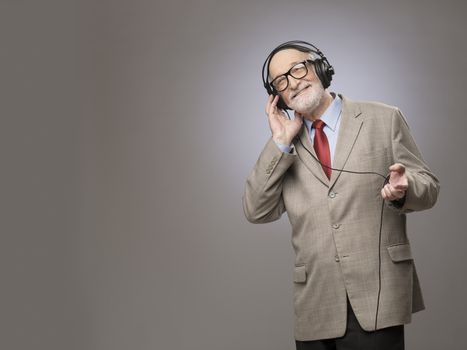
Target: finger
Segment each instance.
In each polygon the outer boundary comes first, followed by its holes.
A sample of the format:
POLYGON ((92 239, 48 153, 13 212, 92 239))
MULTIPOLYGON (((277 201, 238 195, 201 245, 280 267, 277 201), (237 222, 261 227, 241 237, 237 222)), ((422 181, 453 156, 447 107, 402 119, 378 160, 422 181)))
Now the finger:
POLYGON ((389 168, 390 171, 395 171, 402 174, 405 172, 405 166, 403 164, 399 163, 392 164, 389 168))
POLYGON ((270 96, 269 94, 267 101, 265 109, 265 113, 268 114, 269 114, 269 110, 274 97, 275 96, 271 94, 270 96))
POLYGON ((384 198, 382 199, 387 199, 386 193, 385 193, 384 189, 385 188, 381 189, 381 196, 384 198))
POLYGON ((403 193, 399 193, 401 192, 395 190, 392 186, 388 184, 388 185, 384 186, 386 187, 385 192, 386 190, 387 197, 389 200, 393 200, 395 199, 402 198, 403 197, 403 193))
POLYGON ((381 191, 382 191, 383 197, 386 199, 388 199, 388 196, 391 194, 387 192, 386 186, 384 186, 381 191))
POLYGON ((404 193, 396 192, 398 193, 393 194, 391 200, 399 199, 403 197, 404 197, 404 193))
POLYGON ((276 95, 273 100, 272 102, 272 106, 273 108, 276 107, 279 99, 279 95, 276 95))
POLYGON ((388 185, 386 185, 383 189, 385 193, 386 197, 386 199, 388 199, 392 200, 392 195, 388 187, 388 185))
POLYGON ((401 191, 405 192, 407 190, 408 186, 408 185, 403 183, 399 183, 399 184, 393 186, 397 191, 401 191))
POLYGON ((404 192, 395 188, 395 187, 389 184, 389 189, 391 193, 392 197, 401 198, 404 194, 404 192))
POLYGON ((390 184, 388 184, 388 187, 390 191, 393 196, 397 196, 401 195, 403 191, 400 190, 390 184))
POLYGON ((382 194, 383 199, 387 200, 391 200, 393 199, 391 194, 387 188, 386 189, 386 185, 381 191, 381 196, 382 194))
POLYGON ((402 191, 403 191, 407 190, 408 186, 408 182, 407 177, 405 174, 400 174, 398 172, 390 173, 392 174, 397 174, 399 175, 391 176, 389 183, 397 190, 402 191))
POLYGON ((391 192, 393 198, 396 199, 402 198, 405 194, 405 191, 401 190, 399 190, 396 188, 392 186, 389 187, 389 188, 391 192))
MULTIPOLYGON (((269 103, 268 113, 267 111, 268 115, 269 115, 275 112, 278 96, 276 96, 278 95, 274 96, 270 104, 269 103)), ((271 96, 273 96, 272 94, 271 96)))

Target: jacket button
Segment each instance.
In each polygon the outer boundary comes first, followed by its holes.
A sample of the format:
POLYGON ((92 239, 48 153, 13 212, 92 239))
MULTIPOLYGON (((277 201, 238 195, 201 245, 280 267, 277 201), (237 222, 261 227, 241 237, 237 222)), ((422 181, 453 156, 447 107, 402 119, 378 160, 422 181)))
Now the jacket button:
POLYGON ((337 254, 335 257, 335 261, 338 262, 340 261, 339 257, 337 254))
POLYGON ((340 226, 340 224, 333 224, 332 226, 334 229, 338 229, 340 226))
POLYGON ((329 195, 330 198, 335 198, 336 194, 335 192, 330 192, 329 195))

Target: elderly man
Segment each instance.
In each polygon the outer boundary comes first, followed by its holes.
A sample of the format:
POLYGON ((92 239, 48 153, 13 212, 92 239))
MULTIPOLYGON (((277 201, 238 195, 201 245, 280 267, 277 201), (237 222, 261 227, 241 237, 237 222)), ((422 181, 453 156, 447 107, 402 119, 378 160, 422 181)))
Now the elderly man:
POLYGON ((263 67, 263 81, 270 96, 265 107, 272 136, 267 142, 246 182, 243 198, 243 208, 246 218, 253 223, 266 223, 278 220, 285 211, 292 227, 292 244, 295 254, 295 265, 293 269, 295 322, 294 332, 297 349, 314 349, 397 350, 404 349, 404 324, 411 322, 411 315, 425 307, 406 229, 406 213, 431 208, 436 202, 439 189, 439 181, 425 163, 411 135, 405 119, 398 108, 377 102, 358 102, 328 90, 334 70, 320 50, 311 44, 299 40, 280 44, 270 53, 263 67), (287 109, 294 110, 294 118, 288 117, 287 109))

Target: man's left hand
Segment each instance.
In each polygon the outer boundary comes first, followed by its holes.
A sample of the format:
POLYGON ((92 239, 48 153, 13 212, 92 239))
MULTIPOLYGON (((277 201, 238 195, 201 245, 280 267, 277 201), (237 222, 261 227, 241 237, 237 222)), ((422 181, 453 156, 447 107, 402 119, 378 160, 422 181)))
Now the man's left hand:
POLYGON ((405 166, 400 163, 395 163, 389 167, 390 173, 389 183, 386 184, 381 191, 382 197, 387 200, 397 200, 404 197, 406 193, 408 186, 408 182, 407 177, 405 173, 405 166))

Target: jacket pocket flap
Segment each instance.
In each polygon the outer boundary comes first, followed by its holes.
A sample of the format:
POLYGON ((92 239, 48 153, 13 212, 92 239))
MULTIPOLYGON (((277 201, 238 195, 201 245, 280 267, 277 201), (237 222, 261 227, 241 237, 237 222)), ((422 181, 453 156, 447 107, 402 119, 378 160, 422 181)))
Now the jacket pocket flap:
POLYGON ((306 280, 306 265, 300 265, 294 267, 294 282, 301 283, 305 282, 306 280))
POLYGON ((404 243, 400 244, 388 246, 387 245, 387 249, 392 261, 396 262, 401 261, 413 259, 411 250, 410 245, 409 243, 404 243))

